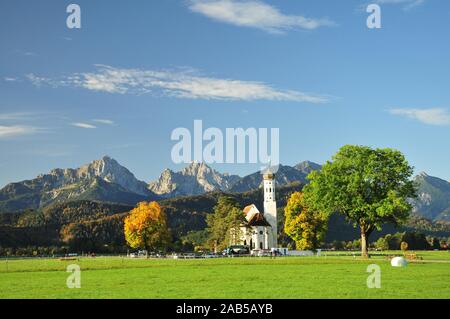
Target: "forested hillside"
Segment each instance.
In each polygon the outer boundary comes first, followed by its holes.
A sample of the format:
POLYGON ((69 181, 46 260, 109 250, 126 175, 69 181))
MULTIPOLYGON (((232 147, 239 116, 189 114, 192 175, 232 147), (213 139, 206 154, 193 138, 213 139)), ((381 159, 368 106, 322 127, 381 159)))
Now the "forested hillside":
MULTIPOLYGON (((0 247, 21 247, 32 246, 39 247, 60 246, 68 247, 68 250, 82 252, 122 252, 127 250, 123 234, 123 221, 132 206, 83 200, 60 204, 56 204, 41 210, 28 210, 20 213, 10 214, 0 214, 0 247)), ((263 208, 263 192, 261 189, 240 193, 215 192, 194 196, 180 197, 159 201, 167 215, 169 227, 172 235, 173 249, 187 249, 186 238, 201 236, 206 227, 206 215, 211 213, 220 196, 226 195, 232 197, 243 207, 254 203, 262 212, 263 208)), ((386 225, 382 231, 373 233, 370 240, 375 241, 381 236, 399 231, 419 231, 425 234, 440 237, 450 237, 450 222, 433 222, 413 214, 407 224, 400 229, 396 229, 391 225, 386 225)), ((330 217, 326 242, 355 240, 359 237, 358 231, 340 215, 335 214, 330 217)), ((280 242, 284 245, 291 243, 290 239, 283 234, 284 218, 284 207, 290 195, 294 192, 302 189, 303 184, 293 183, 289 185, 278 187, 277 192, 278 213, 280 236, 280 242)))

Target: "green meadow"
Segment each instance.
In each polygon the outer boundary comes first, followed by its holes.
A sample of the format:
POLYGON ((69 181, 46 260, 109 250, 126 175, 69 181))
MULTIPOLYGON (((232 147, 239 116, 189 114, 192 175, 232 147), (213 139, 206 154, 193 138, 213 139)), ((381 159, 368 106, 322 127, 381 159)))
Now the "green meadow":
POLYGON ((386 256, 374 256, 369 260, 362 260, 356 255, 345 253, 332 253, 318 257, 236 258, 196 259, 132 259, 117 257, 80 258, 74 261, 62 261, 58 259, 40 259, 0 260, 0 298, 78 298, 243 298, 247 299, 274 298, 450 298, 450 252, 416 252, 423 259, 411 263, 405 268, 392 268, 386 256), (66 273, 66 267, 71 264, 78 264, 81 269, 81 288, 67 289, 66 281, 70 273, 66 273), (367 268, 369 264, 378 264, 381 269, 381 289, 368 289, 366 282, 369 275, 367 268))

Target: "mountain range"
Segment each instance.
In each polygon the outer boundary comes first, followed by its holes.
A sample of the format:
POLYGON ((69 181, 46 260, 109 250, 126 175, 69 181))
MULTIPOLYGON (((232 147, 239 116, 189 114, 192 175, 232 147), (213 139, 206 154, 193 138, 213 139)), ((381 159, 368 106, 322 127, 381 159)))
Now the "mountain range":
POLYGON ((155 194, 149 190, 147 184, 136 179, 132 173, 112 158, 106 156, 101 159, 94 161, 77 169, 55 169, 46 174, 40 175, 34 179, 15 183, 10 183, 0 190, 0 212, 13 212, 28 209, 33 209, 42 208, 57 203, 69 201, 86 199, 110 202, 118 202, 126 204, 134 204, 139 201, 158 198, 155 194))
MULTIPOLYGON (((0 212, 15 212, 30 209, 44 208, 55 204, 79 200, 91 200, 130 205, 135 205, 138 201, 149 200, 157 200, 182 196, 198 195, 218 191, 239 193, 257 189, 262 185, 262 174, 258 172, 242 177, 218 172, 204 163, 193 162, 178 173, 168 169, 164 170, 158 179, 149 183, 137 179, 130 171, 108 156, 102 158, 76 169, 55 169, 46 174, 40 175, 34 179, 9 184, 0 190, 0 212)), ((413 201, 414 213, 434 221, 442 220, 450 222, 450 182, 422 173, 414 178, 418 186, 418 198, 413 201)), ((280 165, 276 175, 276 181, 278 185, 287 185, 297 182, 304 184, 308 182, 307 176, 311 171, 322 169, 319 164, 308 161, 304 161, 294 166, 280 165)))

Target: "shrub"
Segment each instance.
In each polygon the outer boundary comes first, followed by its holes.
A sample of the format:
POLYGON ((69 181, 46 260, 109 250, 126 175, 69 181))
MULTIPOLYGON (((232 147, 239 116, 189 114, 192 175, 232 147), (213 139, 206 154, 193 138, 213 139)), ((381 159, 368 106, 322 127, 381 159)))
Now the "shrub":
POLYGON ((402 251, 407 251, 408 249, 408 243, 403 241, 403 243, 402 241, 400 247, 402 251))
POLYGON ((382 237, 380 237, 375 244, 375 247, 379 250, 389 250, 389 243, 387 239, 382 237))
POLYGON ((361 240, 359 239, 355 240, 352 243, 352 248, 356 250, 359 249, 360 249, 361 245, 361 240))

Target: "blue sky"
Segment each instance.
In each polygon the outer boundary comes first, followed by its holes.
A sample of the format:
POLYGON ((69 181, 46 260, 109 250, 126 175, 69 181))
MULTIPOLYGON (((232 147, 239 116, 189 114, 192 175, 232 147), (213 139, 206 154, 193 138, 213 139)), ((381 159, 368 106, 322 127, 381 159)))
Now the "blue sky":
MULTIPOLYGON (((53 168, 77 167, 108 154, 130 169, 140 179, 147 181, 157 178, 164 168, 181 169, 171 161, 171 131, 178 127, 193 128, 194 119, 201 119, 205 127, 280 128, 280 162, 289 166, 306 159, 321 163, 329 159, 343 144, 361 144, 376 147, 392 147, 401 150, 416 169, 449 180, 450 138, 450 42, 447 37, 450 27, 450 2, 443 0, 378 0, 382 10, 382 29, 372 31, 366 27, 365 1, 319 1, 315 0, 257 1, 217 0, 177 1, 33 1, 3 0, 0 4, 0 184, 32 178, 53 168), (79 4, 82 11, 82 29, 68 29, 66 7, 73 2, 79 4)), ((215 164, 216 169, 242 175, 256 171, 260 166, 248 164, 215 164)))

